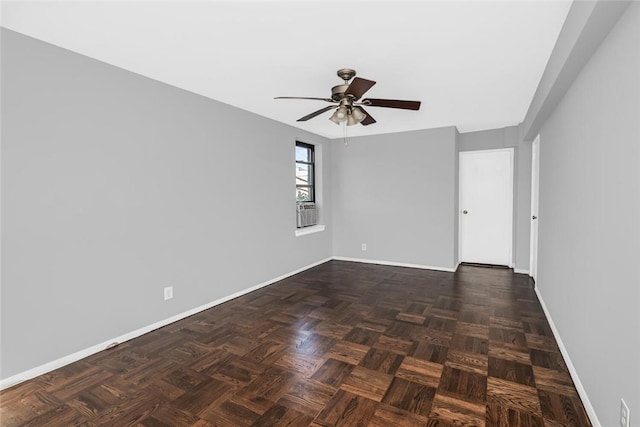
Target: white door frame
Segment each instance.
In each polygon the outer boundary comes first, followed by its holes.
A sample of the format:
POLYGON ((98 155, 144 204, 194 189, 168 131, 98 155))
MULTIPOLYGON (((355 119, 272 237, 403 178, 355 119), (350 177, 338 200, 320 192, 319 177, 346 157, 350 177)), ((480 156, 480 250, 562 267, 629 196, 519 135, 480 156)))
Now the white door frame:
POLYGON ((537 280, 538 252, 538 229, 539 225, 537 220, 539 209, 539 184, 540 144, 540 137, 538 134, 532 144, 532 158, 531 193, 531 211, 529 219, 530 221, 530 260, 529 273, 535 282, 537 280))
MULTIPOLYGON (((495 149, 483 150, 477 150, 459 151, 459 161, 463 154, 494 152, 509 152, 510 165, 509 169, 510 171, 509 184, 509 192, 510 196, 509 201, 509 205, 511 214, 508 219, 510 223, 508 228, 509 236, 509 246, 508 251, 509 267, 514 268, 513 250, 514 222, 514 182, 514 147, 495 149)), ((458 187, 458 256, 457 264, 461 264, 461 253, 462 237, 460 231, 461 230, 462 212, 461 197, 462 193, 458 187)), ((460 175, 461 171, 459 167, 458 174, 458 185, 459 187, 461 182, 460 175)))

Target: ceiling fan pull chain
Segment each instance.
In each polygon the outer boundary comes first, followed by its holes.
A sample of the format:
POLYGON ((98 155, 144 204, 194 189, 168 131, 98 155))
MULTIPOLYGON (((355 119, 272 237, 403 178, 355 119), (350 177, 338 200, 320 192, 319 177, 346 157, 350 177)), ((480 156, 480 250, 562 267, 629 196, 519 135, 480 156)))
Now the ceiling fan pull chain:
POLYGON ((344 122, 342 123, 343 127, 343 138, 345 146, 348 145, 347 132, 347 127, 346 122, 344 122))

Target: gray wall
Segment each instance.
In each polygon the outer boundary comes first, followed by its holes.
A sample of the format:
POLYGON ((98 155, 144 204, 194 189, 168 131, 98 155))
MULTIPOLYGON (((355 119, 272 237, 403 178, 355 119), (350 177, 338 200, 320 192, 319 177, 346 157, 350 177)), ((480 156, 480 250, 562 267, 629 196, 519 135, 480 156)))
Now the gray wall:
POLYGON ((333 214, 333 247, 335 256, 449 268, 454 268, 456 261, 454 240, 456 223, 456 129, 452 127, 427 130, 350 138, 347 146, 340 140, 333 140, 332 194, 334 207, 333 214), (361 250, 361 243, 367 243, 367 252, 361 250))
POLYGON ((541 129, 539 254, 538 287, 603 427, 618 425, 620 398, 624 397, 631 410, 632 425, 637 425, 640 414, 640 268, 640 79, 640 3, 632 3, 623 16, 585 66, 541 129))
POLYGON ((519 126, 512 126, 507 128, 465 133, 460 134, 459 151, 487 150, 505 148, 514 148, 514 186, 513 257, 516 269, 528 272, 530 261, 529 257, 530 249, 531 179, 531 143, 522 141, 519 134, 519 126))
POLYGON ((572 2, 570 9, 544 71, 521 127, 523 139, 530 142, 534 140, 539 131, 540 127, 553 111, 560 101, 567 89, 584 66, 600 43, 614 25, 631 2, 628 1, 590 0, 572 2))
MULTIPOLYGON (((247 288, 331 256, 331 228, 330 182, 325 182, 322 219, 328 231, 295 238, 294 145, 297 138, 309 143, 322 144, 328 140, 3 29, 2 34, 2 293, 1 301, 2 379, 247 288), (174 300, 163 302, 163 286, 174 285, 174 300)), ((322 146, 325 178, 329 174, 330 146, 322 146)))

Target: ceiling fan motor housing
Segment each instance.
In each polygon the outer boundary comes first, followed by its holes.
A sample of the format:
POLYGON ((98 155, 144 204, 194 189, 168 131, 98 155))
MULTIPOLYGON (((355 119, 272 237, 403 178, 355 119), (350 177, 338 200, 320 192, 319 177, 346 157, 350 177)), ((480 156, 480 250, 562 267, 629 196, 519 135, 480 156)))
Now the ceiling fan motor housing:
POLYGON ((346 91, 349 86, 348 84, 344 84, 342 85, 338 85, 333 87, 331 91, 332 91, 332 93, 331 98, 335 101, 339 102, 338 101, 342 100, 345 96, 346 91))

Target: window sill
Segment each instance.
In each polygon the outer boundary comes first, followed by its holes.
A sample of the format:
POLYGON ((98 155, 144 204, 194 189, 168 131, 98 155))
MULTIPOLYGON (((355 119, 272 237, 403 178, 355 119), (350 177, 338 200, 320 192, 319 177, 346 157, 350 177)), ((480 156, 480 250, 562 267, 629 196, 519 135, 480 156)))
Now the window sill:
POLYGON ((298 237, 305 235, 312 234, 324 231, 326 226, 324 225, 315 225, 313 226, 312 226, 301 228, 295 230, 295 236, 298 237))

